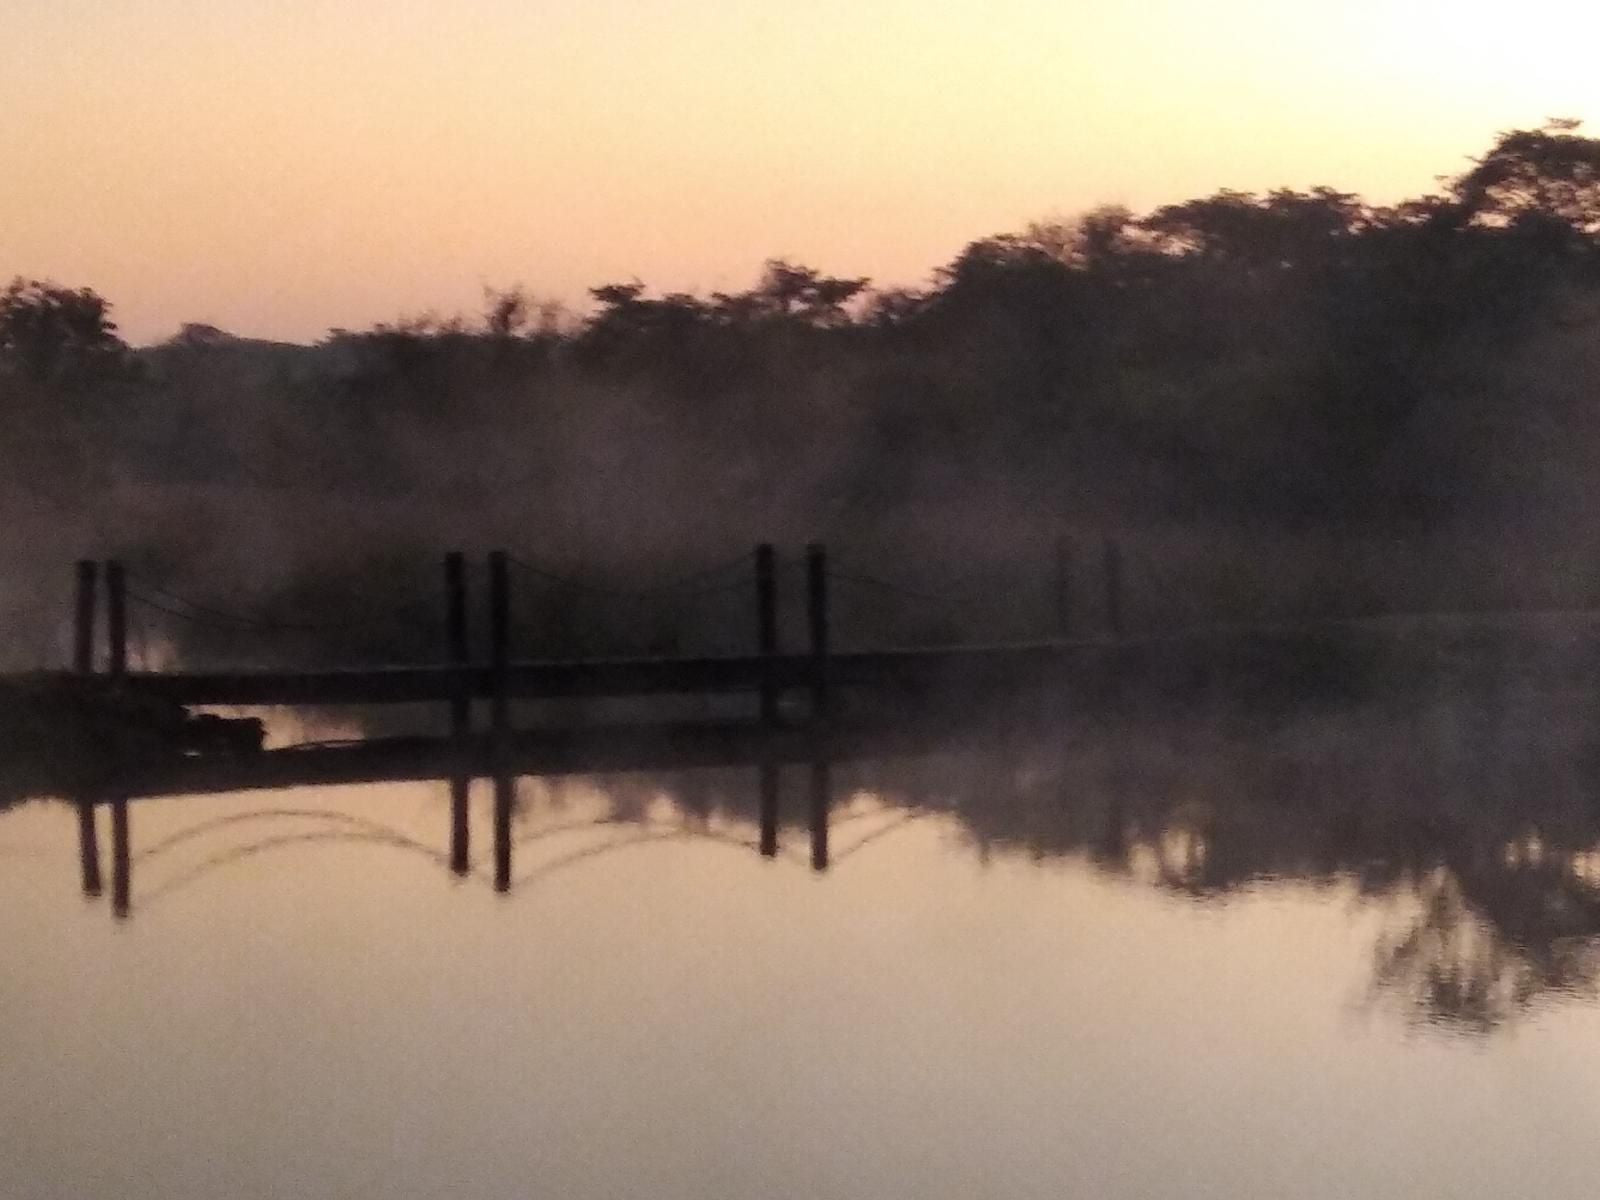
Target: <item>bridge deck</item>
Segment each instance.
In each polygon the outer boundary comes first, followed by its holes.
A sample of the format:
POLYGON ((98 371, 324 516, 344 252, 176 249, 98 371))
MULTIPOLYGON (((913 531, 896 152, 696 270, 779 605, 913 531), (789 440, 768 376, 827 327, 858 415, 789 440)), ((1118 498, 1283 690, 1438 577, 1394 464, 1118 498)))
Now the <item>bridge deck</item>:
MULTIPOLYGON (((396 667, 355 670, 128 673, 125 683, 135 691, 184 705, 316 705, 445 702, 463 690, 475 698, 490 698, 496 682, 492 668, 476 664, 462 669, 448 666, 396 667)), ((808 654, 786 654, 767 659, 760 656, 512 662, 506 668, 506 694, 514 698, 561 698, 757 691, 769 675, 776 688, 808 687, 817 667, 808 654)), ((881 684, 925 686, 944 681, 964 684, 1050 671, 1102 642, 1042 642, 1036 643, 839 653, 825 659, 829 683, 845 686, 881 684)))

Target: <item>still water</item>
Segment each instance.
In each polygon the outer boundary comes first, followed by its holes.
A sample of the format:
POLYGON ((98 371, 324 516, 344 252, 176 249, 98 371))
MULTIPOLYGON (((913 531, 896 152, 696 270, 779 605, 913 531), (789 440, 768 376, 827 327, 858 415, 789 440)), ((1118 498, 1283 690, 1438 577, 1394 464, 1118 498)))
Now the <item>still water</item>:
POLYGON ((449 789, 410 784, 138 800, 131 805, 132 907, 126 920, 81 891, 74 811, 56 802, 30 801, 0 813, 0 1196, 12 1198, 419 1197, 1592 1197, 1600 1187, 1600 866, 1592 702, 1547 691, 1465 706, 1445 697, 1405 713, 1375 705, 1270 726, 1133 722, 1048 739, 963 745, 922 758, 835 765, 828 870, 811 869, 804 768, 785 769, 779 854, 759 855, 754 769, 519 781, 512 890, 491 888, 488 787, 472 792, 473 873, 448 871, 449 789))

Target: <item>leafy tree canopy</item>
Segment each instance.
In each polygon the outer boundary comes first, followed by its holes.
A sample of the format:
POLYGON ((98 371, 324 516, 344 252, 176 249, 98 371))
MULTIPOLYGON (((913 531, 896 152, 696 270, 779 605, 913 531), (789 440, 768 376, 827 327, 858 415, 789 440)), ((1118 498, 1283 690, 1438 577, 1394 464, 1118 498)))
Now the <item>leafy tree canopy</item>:
POLYGON ((108 302, 89 288, 71 289, 50 282, 17 277, 0 294, 0 374, 38 384, 85 384, 106 381, 125 372, 128 347, 117 334, 108 302))
POLYGON ((1557 118, 1534 130, 1518 130, 1502 133, 1488 153, 1470 170, 1453 181, 1448 191, 1466 222, 1493 227, 1512 226, 1522 222, 1557 220, 1583 236, 1600 234, 1600 140, 1578 134, 1579 121, 1557 118))

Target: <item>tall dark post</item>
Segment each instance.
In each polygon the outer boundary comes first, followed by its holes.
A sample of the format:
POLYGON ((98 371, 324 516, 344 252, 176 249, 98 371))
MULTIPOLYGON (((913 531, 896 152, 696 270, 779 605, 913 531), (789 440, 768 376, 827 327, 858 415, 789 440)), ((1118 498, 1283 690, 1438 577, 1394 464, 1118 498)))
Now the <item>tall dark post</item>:
POLYGON ((120 918, 128 917, 131 906, 131 866, 128 812, 128 799, 119 795, 112 802, 113 880, 113 914, 120 918))
POLYGON ((820 543, 812 543, 807 546, 807 607, 811 649, 812 716, 815 721, 825 720, 828 714, 829 698, 828 664, 829 646, 829 630, 826 551, 820 543))
POLYGON ((508 670, 509 658, 510 624, 508 557, 505 551, 497 550, 489 554, 491 694, 491 727, 496 755, 503 755, 509 727, 508 670))
POLYGON ((446 651, 449 664, 454 672, 450 705, 450 733, 455 746, 457 765, 450 781, 451 810, 450 847, 451 870, 459 877, 470 872, 470 826, 469 821, 470 769, 467 765, 467 744, 471 728, 471 706, 470 647, 468 637, 467 592, 465 558, 459 550, 446 553, 444 561, 446 600, 446 651))
POLYGON ((508 558, 505 551, 496 550, 489 555, 491 691, 491 752, 494 774, 493 829, 494 887, 499 892, 509 891, 511 870, 511 818, 513 783, 509 768, 509 709, 508 680, 510 625, 508 558))
POLYGON ((466 573, 464 555, 457 550, 445 555, 444 566, 446 594, 446 622, 448 663, 456 671, 450 709, 452 738, 459 744, 470 730, 470 693, 466 573))
POLYGON ((810 815, 811 865, 814 871, 826 871, 829 861, 829 820, 831 801, 831 766, 825 754, 819 753, 812 761, 810 771, 810 815))
POLYGON ((107 601, 108 646, 109 650, 108 673, 116 679, 125 676, 127 668, 127 623, 126 578, 123 563, 112 560, 105 563, 105 578, 107 601))
POLYGON ((511 884, 512 847, 511 842, 511 821, 514 793, 514 781, 508 769, 502 768, 496 771, 494 778, 493 848, 494 858, 494 887, 497 892, 509 892, 511 884))
POLYGON ((771 858, 776 856, 778 849, 780 767, 776 761, 767 758, 760 765, 759 821, 760 825, 760 853, 765 857, 771 858))
POLYGON ((1072 546, 1070 540, 1064 535, 1057 538, 1055 545, 1055 567, 1054 592, 1057 637, 1064 640, 1072 636, 1071 590, 1072 546))
POLYGON ((769 543, 762 543, 756 547, 755 556, 758 614, 758 652, 762 659, 760 714, 762 723, 769 727, 776 726, 778 719, 778 689, 775 660, 778 650, 776 563, 774 547, 769 543))
POLYGON ((102 884, 95 812, 94 805, 85 799, 78 799, 76 803, 81 870, 81 880, 82 890, 87 897, 98 897, 102 892, 102 884))
MULTIPOLYGON (((94 671, 94 633, 96 596, 97 564, 89 560, 79 560, 75 568, 75 585, 73 671, 85 677, 94 671)), ((83 795, 74 799, 77 810, 82 889, 88 897, 101 895, 102 883, 95 808, 91 800, 83 795)))
POLYGON ((74 647, 73 670, 80 675, 92 674, 94 667, 94 635, 97 564, 89 560, 80 560, 76 565, 76 585, 74 627, 74 647))
POLYGON ((1106 537, 1104 545, 1104 569, 1106 593, 1106 612, 1108 629, 1112 636, 1121 639, 1125 634, 1123 608, 1123 566, 1121 548, 1114 538, 1106 537))

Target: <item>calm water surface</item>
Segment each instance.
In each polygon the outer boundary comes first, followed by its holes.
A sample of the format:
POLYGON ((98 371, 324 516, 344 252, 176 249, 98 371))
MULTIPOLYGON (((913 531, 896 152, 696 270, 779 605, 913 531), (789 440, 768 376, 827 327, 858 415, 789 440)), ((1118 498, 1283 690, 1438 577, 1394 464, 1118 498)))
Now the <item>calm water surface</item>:
POLYGON ((785 771, 783 845, 771 861, 756 853, 754 770, 519 783, 514 888, 497 896, 488 876, 489 792, 473 788, 474 874, 459 880, 447 871, 448 791, 432 783, 145 800, 132 805, 133 905, 127 920, 80 892, 74 813, 58 803, 30 802, 0 813, 0 1030, 0 1195, 17 1200, 95 1197, 1057 1197, 1592 1197, 1600 1184, 1600 1011, 1593 1002, 1600 887, 1588 712, 1559 697, 1509 697, 1486 712, 1443 703, 1406 715, 1376 710, 1309 719, 1286 731, 1134 727, 836 769, 830 869, 810 869, 803 767, 785 771))

